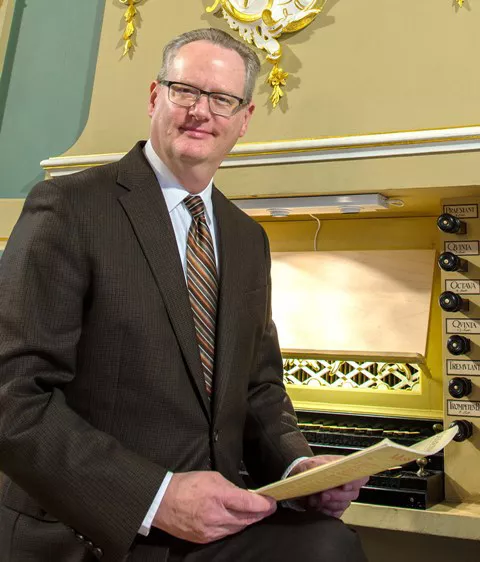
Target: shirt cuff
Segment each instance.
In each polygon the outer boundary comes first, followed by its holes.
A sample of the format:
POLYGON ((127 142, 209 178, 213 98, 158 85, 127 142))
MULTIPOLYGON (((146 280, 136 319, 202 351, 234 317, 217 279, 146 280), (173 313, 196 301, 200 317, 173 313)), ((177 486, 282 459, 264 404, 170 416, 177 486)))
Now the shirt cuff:
POLYGON ((145 536, 148 536, 150 532, 152 523, 167 489, 168 486, 173 475, 173 473, 169 471, 166 475, 160 487, 146 516, 143 521, 138 533, 145 536))
POLYGON ((287 468, 284 472, 281 478, 282 480, 288 477, 295 466, 297 466, 300 462, 309 458, 310 457, 300 457, 296 459, 295 459, 287 468))
MULTIPOLYGON (((300 506, 295 500, 285 500, 280 503, 285 508, 291 509, 295 511, 305 511, 305 509, 300 506)), ((290 473, 293 469, 296 466, 302 461, 310 457, 299 457, 292 462, 287 468, 283 474, 281 478, 282 480, 288 477, 290 473)))

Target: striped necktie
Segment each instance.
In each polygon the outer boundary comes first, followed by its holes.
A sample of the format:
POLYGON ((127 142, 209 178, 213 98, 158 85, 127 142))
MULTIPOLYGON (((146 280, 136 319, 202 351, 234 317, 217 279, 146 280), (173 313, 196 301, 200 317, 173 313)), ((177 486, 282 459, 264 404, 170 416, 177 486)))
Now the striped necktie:
POLYGON ((210 397, 212 391, 214 362, 215 332, 218 291, 218 284, 214 249, 211 234, 206 221, 204 202, 199 196, 186 196, 184 202, 192 217, 192 221, 187 238, 186 266, 187 274, 187 284, 194 321, 207 392, 210 397))

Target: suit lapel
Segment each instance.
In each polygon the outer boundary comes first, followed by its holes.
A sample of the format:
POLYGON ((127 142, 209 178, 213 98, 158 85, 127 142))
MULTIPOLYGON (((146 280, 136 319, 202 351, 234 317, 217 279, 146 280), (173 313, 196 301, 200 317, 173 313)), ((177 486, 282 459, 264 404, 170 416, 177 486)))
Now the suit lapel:
POLYGON ((229 383, 229 376, 233 371, 233 366, 236 361, 235 355, 236 349, 235 335, 239 327, 237 322, 238 308, 238 299, 241 298, 242 288, 239 282, 239 260, 241 254, 237 237, 236 217, 231 208, 231 203, 214 187, 212 194, 214 213, 216 218, 220 268, 220 276, 219 299, 217 316, 213 397, 213 411, 214 421, 223 402, 223 398, 229 383))
POLYGON ((196 387, 199 399, 208 418, 210 417, 210 404, 207 396, 188 293, 184 279, 184 274, 179 255, 174 231, 162 193, 155 175, 143 154, 142 146, 139 142, 119 163, 118 183, 129 190, 118 199, 130 220, 141 247, 148 262, 162 296, 173 328, 190 372, 193 383, 196 387))

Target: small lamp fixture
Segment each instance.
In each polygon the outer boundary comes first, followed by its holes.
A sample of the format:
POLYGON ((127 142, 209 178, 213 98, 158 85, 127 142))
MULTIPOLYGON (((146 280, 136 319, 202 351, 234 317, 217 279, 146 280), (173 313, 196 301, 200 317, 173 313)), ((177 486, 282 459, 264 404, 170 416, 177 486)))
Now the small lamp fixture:
POLYGON ((239 199, 231 201, 250 216, 261 216, 284 217, 295 215, 314 215, 334 213, 349 214, 370 211, 384 210, 389 208, 389 199, 382 194, 371 194, 334 195, 318 196, 292 197, 264 198, 239 199))

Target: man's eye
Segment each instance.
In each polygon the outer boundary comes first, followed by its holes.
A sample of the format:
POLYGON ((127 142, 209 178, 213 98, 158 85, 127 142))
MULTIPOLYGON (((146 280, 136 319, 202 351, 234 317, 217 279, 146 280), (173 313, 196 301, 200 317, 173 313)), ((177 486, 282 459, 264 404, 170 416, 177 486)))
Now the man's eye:
POLYGON ((218 105, 230 106, 234 105, 234 101, 232 97, 226 96, 215 94, 217 95, 212 96, 215 103, 220 104, 218 105))
POLYGON ((191 88, 184 86, 175 86, 174 91, 175 89, 175 92, 181 95, 189 95, 196 96, 196 91, 191 88))

